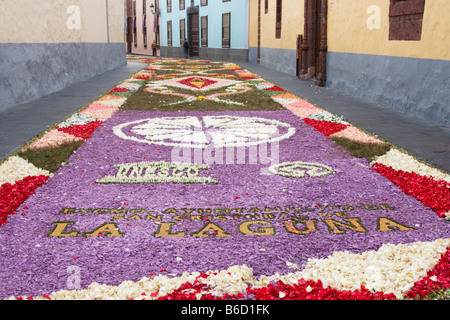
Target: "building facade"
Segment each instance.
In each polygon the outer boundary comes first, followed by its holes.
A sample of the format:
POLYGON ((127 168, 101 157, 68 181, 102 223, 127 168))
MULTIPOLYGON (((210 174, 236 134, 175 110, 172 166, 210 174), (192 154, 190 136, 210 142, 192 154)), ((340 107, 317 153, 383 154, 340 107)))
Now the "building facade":
POLYGON ((255 63, 259 63, 269 68, 293 75, 297 75, 297 48, 299 35, 303 34, 304 28, 304 0, 250 0, 250 9, 249 22, 250 26, 249 37, 249 62, 255 63))
POLYGON ((127 44, 127 53, 133 54, 152 55, 154 54, 153 49, 155 43, 157 47, 155 55, 160 56, 160 52, 159 48, 160 44, 160 35, 159 31, 160 15, 160 11, 159 0, 126 0, 127 10, 126 40, 127 44))
POLYGON ((126 64, 126 55, 124 27, 125 5, 123 0, 94 1, 90 0, 60 0, 56 1, 38 0, 33 1, 23 0, 0 0, 0 21, 2 21, 2 30, 0 38, 0 111, 15 105, 31 101, 43 96, 60 90, 74 83, 79 82, 126 64))
POLYGON ((160 0, 161 10, 161 55, 169 57, 184 57, 183 44, 186 38, 190 45, 189 56, 193 58, 217 60, 248 61, 249 0, 160 0))
POLYGON ((442 0, 250 0, 249 30, 249 62, 259 63, 273 69, 297 76, 302 80, 314 79, 316 85, 325 86, 390 107, 439 124, 450 126, 450 83, 448 76, 450 69, 450 25, 448 21, 447 13, 450 8, 450 1, 442 0))
POLYGON ((450 126, 450 43, 450 25, 448 21, 448 13, 450 9, 450 0, 357 0, 329 0, 328 19, 327 86, 344 92, 380 103, 442 125, 450 126))

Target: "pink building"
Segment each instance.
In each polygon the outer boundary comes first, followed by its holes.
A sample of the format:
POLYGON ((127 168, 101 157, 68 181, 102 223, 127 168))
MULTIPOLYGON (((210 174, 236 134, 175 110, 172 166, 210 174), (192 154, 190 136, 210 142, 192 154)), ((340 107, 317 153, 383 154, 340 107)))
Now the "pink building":
POLYGON ((156 55, 160 57, 159 46, 160 41, 159 32, 159 0, 127 0, 127 53, 134 54, 154 55, 153 49, 154 43, 157 45, 156 55))

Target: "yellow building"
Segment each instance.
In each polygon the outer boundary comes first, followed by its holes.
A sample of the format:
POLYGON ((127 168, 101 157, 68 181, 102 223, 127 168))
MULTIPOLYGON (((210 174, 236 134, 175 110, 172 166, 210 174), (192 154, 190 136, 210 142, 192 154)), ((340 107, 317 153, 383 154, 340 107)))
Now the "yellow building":
POLYGON ((304 28, 304 0, 285 0, 281 1, 273 0, 250 0, 249 35, 249 62, 258 62, 265 66, 290 74, 296 75, 297 65, 297 39, 299 35, 303 34, 304 28))
POLYGON ((125 4, 123 0, 60 0, 56 1, 40 0, 0 0, 0 19, 2 26, 0 37, 0 110, 22 103, 30 101, 65 88, 71 84, 105 72, 126 64, 125 31, 125 4))
POLYGON ((450 126, 450 84, 448 77, 450 70, 450 24, 447 16, 450 8, 450 1, 444 0, 250 0, 250 13, 249 60, 283 72, 298 76, 302 79, 316 78, 316 85, 322 85, 379 103, 443 125, 450 126))

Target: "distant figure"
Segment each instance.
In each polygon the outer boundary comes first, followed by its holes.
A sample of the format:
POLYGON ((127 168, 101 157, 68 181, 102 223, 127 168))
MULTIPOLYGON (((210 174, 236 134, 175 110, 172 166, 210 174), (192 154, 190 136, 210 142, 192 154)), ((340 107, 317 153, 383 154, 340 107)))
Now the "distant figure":
POLYGON ((157 56, 157 44, 155 39, 152 44, 153 54, 153 56, 157 56))
POLYGON ((188 59, 189 51, 189 44, 187 40, 185 38, 184 45, 183 43, 185 58, 188 59))

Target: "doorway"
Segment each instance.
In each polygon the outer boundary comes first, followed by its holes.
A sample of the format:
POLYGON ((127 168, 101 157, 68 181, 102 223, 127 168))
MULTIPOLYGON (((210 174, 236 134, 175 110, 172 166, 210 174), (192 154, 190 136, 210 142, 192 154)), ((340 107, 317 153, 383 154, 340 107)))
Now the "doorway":
POLYGON ((328 0, 305 0, 305 17, 304 34, 300 41, 301 41, 300 47, 301 53, 299 76, 301 80, 308 80, 315 77, 315 84, 318 86, 325 86, 326 82, 326 58, 328 49, 327 48, 327 22, 328 0))
POLYGON ((189 13, 188 18, 188 35, 189 39, 188 39, 190 46, 190 56, 194 57, 198 57, 199 53, 199 13, 197 12, 195 13, 189 13))

